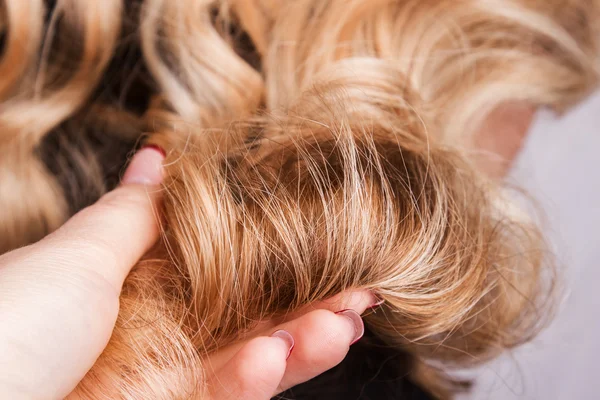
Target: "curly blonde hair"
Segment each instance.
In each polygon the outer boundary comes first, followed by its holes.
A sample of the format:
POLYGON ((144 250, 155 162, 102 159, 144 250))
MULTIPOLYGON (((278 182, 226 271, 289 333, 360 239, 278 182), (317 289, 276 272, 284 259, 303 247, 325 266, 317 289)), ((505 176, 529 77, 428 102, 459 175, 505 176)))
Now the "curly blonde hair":
POLYGON ((0 15, 0 30, 4 38, 0 67, 0 148, 9 149, 0 163, 0 207, 12 213, 0 216, 1 250, 29 243, 59 225, 70 214, 63 193, 35 152, 46 133, 86 110, 121 113, 93 97, 119 45, 119 34, 131 23, 150 82, 152 99, 142 115, 127 115, 147 131, 147 142, 166 148, 163 236, 156 248, 134 268, 122 291, 120 317, 107 349, 73 394, 86 398, 163 399, 203 398, 203 356, 242 337, 262 319, 282 317, 306 305, 350 289, 371 289, 385 301, 381 312, 365 316, 367 326, 389 346, 407 353, 416 361, 410 376, 438 398, 450 398, 461 386, 444 374, 449 368, 478 364, 532 338, 548 318, 552 296, 552 268, 538 228, 505 197, 501 185, 485 176, 472 160, 475 133, 486 115, 503 104, 518 101, 562 111, 581 100, 597 83, 600 3, 596 0, 146 0, 125 11, 120 0, 99 1, 59 0, 50 13, 41 0, 5 0, 0 15))

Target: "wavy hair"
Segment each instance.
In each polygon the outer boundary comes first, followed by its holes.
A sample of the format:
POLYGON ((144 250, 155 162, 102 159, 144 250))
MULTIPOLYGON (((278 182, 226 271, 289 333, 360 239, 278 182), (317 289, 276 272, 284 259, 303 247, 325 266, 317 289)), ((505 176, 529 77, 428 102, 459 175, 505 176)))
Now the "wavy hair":
MULTIPOLYGON (((57 0, 53 8, 39 0, 4 0, 0 15, 2 50, 0 64, 0 147, 7 156, 0 159, 0 207, 11 212, 0 215, 1 251, 31 242, 59 225, 70 213, 64 185, 50 173, 38 155, 45 137, 68 127, 71 137, 100 121, 132 141, 144 131, 146 141, 167 149, 162 240, 129 275, 122 291, 120 317, 108 347, 74 393, 85 398, 203 398, 203 356, 240 338, 262 319, 279 317, 348 289, 371 289, 383 298, 382 312, 365 316, 367 327, 388 347, 408 354, 415 361, 410 376, 438 398, 449 398, 461 387, 444 372, 485 361, 534 337, 550 313, 553 272, 542 238, 534 223, 515 207, 500 184, 486 177, 473 160, 475 133, 487 114, 506 103, 520 101, 562 112, 588 94, 597 84, 600 4, 597 0, 191 0, 97 1, 57 0), (123 86, 140 77, 144 107, 136 111, 102 91, 116 68, 125 65, 122 46, 129 39, 137 50, 133 56, 141 67, 123 80, 123 86)), ((89 179, 103 180, 92 148, 80 163, 89 179)))

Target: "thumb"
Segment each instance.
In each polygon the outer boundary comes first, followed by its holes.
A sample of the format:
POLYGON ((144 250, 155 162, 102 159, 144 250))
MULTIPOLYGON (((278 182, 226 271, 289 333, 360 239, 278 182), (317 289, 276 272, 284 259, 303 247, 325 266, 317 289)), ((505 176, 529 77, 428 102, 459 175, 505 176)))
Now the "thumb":
POLYGON ((54 233, 37 243, 0 256, 0 365, 0 392, 11 398, 64 398, 91 368, 109 340, 118 313, 118 298, 123 282, 133 265, 153 244, 158 236, 156 208, 162 172, 163 153, 147 147, 136 154, 126 172, 120 187, 104 196, 95 204, 81 211, 54 233))
POLYGON ((78 265, 82 268, 89 268, 104 278, 119 293, 125 278, 134 264, 148 251, 158 238, 158 213, 157 208, 160 191, 158 185, 162 180, 162 161, 165 155, 159 148, 147 147, 139 151, 133 158, 123 178, 121 186, 105 195, 95 204, 79 212, 54 233, 28 249, 36 251, 37 257, 59 261, 63 265, 78 265))

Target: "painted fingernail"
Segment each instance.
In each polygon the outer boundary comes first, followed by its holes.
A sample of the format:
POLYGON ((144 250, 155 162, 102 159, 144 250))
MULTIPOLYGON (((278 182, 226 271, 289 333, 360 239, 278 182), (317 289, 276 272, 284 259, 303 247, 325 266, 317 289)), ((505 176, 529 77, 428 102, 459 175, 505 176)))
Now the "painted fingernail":
POLYGON ((130 163, 122 179, 122 184, 133 184, 154 185, 161 184, 163 177, 163 169, 162 162, 165 156, 164 151, 157 146, 152 145, 143 148, 136 153, 130 163))
POLYGON ((364 336, 364 324, 362 319, 360 315, 356 311, 349 309, 343 310, 336 312, 336 314, 343 316, 349 319, 354 329, 354 337, 351 343, 351 345, 355 343, 364 336))
POLYGON ((159 146, 155 144, 146 144, 148 145, 144 145, 142 149, 151 149, 155 150, 160 153, 163 157, 163 158, 166 157, 166 153, 164 149, 159 146))
POLYGON ((271 337, 275 337, 283 340, 288 348, 287 357, 286 355, 286 360, 289 359, 293 349, 294 349, 295 343, 294 339, 290 333, 284 330, 276 330, 271 336, 271 337))

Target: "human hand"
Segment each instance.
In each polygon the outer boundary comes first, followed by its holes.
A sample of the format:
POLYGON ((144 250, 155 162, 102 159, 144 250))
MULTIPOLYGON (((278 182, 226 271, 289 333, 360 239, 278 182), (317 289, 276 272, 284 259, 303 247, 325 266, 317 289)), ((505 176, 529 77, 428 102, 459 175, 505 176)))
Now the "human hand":
POLYGON ((211 355, 204 364, 208 374, 208 385, 212 400, 224 400, 245 399, 266 400, 283 391, 309 380, 334 367, 344 359, 351 345, 360 339, 364 332, 364 327, 360 314, 369 309, 377 306, 382 303, 368 291, 355 291, 343 293, 331 299, 310 305, 303 310, 287 318, 287 321, 277 325, 271 322, 260 323, 261 327, 254 332, 253 338, 240 343, 236 343, 211 355))
MULTIPOLYGON (((69 395, 92 366, 109 341, 118 314, 120 289, 129 271, 158 238, 157 204, 160 200, 158 186, 162 178, 162 154, 154 148, 145 148, 134 157, 120 187, 104 196, 96 204, 81 211, 54 233, 37 243, 0 256, 0 392, 5 399, 61 399, 69 395)), ((336 299, 318 304, 277 327, 266 321, 253 339, 233 345, 210 356, 207 363, 209 387, 214 400, 235 399, 268 399, 278 392, 316 376, 339 363, 345 355, 350 344, 362 334, 363 326, 359 314, 377 300, 367 291, 341 294, 336 299), (336 314, 332 311, 344 308, 356 310, 336 314)))

